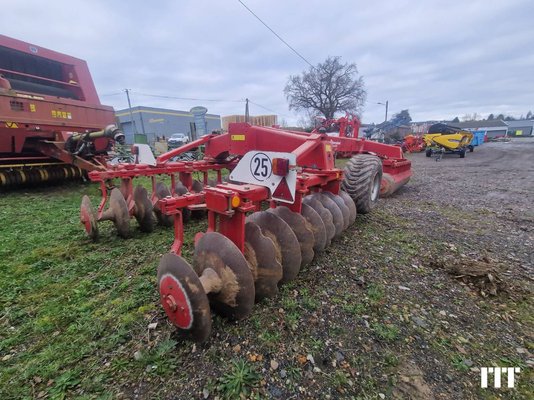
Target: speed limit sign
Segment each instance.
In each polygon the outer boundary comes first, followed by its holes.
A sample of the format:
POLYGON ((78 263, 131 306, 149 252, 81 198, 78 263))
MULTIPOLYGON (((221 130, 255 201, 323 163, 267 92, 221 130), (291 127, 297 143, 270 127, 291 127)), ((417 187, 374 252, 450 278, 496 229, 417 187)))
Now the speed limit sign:
POLYGON ((271 176, 272 172, 272 163, 271 158, 264 153, 256 153, 252 158, 250 164, 250 170, 253 177, 257 180, 261 182, 265 181, 267 179, 271 176))
POLYGON ((291 153, 274 152, 264 151, 252 151, 245 154, 238 164, 230 174, 230 180, 235 182, 255 184, 266 187, 270 190, 271 198, 278 201, 289 203, 294 203, 296 187, 296 180, 297 174, 295 169, 289 169, 288 173, 284 176, 277 175, 273 173, 273 159, 285 159, 289 160, 289 165, 296 165, 296 156, 291 153))

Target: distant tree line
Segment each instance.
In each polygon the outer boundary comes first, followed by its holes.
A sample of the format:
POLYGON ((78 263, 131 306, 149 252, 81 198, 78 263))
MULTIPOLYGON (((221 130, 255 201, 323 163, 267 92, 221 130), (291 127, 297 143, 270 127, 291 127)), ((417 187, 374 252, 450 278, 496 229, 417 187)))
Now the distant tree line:
POLYGON ((529 110, 525 117, 523 114, 518 118, 508 115, 500 114, 496 115, 491 112, 485 120, 479 113, 466 114, 460 118, 456 116, 451 122, 455 123, 473 121, 485 121, 483 120, 489 121, 494 120, 511 121, 529 119, 534 119, 534 113, 529 110))

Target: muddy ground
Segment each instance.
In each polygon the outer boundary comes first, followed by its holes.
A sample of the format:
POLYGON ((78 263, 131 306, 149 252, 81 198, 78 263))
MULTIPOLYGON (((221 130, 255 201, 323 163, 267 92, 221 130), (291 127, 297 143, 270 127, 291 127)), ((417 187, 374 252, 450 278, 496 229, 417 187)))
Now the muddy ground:
MULTIPOLYGON (((407 156, 413 161, 413 179, 392 198, 382 199, 372 214, 363 215, 300 273, 296 280, 282 287, 278 296, 255 305, 251 317, 235 324, 214 315, 212 335, 206 344, 193 344, 178 335, 159 305, 155 272, 160 259, 172 242, 172 231, 159 227, 150 235, 135 230, 127 242, 117 238, 111 224, 102 224, 100 242, 93 243, 85 237, 77 217, 81 195, 88 192, 95 203, 99 199, 96 185, 73 186, 16 191, 0 198, 2 221, 0 255, 6 264, 0 274, 0 398, 41 398, 221 399, 226 398, 322 399, 530 399, 533 393, 533 353, 534 181, 534 141, 527 139, 510 143, 487 143, 462 159, 451 155, 437 162, 421 153, 407 156), (519 367, 514 389, 480 388, 480 367, 519 367)), ((191 260, 193 235, 206 227, 205 222, 193 221, 186 226, 184 257, 191 260)))
MULTIPOLYGON (((402 398, 425 399, 526 398, 532 394, 532 328, 532 271, 534 259, 534 141, 525 140, 508 143, 490 143, 478 148, 464 159, 450 155, 437 162, 421 153, 409 155, 413 163, 413 180, 394 197, 381 200, 376 212, 358 218, 356 224, 302 272, 296 282, 283 290, 280 297, 257 305, 250 319, 234 326, 216 319, 214 338, 206 345, 177 344, 190 348, 183 356, 182 379, 162 383, 162 397, 231 397, 226 384, 239 369, 231 365, 232 360, 244 360, 258 375, 251 389, 253 394, 274 398, 402 398), (480 366, 517 366, 521 368, 515 389, 480 389, 480 366)), ((142 383, 132 393, 147 395, 142 383)))

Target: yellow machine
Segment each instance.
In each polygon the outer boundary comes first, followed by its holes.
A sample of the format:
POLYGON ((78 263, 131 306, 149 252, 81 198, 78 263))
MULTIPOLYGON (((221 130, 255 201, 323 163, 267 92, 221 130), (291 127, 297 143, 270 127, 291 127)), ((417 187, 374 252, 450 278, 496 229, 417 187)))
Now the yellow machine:
POLYGON ((444 153, 460 154, 460 158, 464 158, 467 150, 473 152, 474 148, 471 144, 474 136, 471 132, 444 124, 435 124, 429 128, 429 132, 422 137, 427 146, 426 152, 426 156, 429 157, 436 154, 440 159, 444 153))

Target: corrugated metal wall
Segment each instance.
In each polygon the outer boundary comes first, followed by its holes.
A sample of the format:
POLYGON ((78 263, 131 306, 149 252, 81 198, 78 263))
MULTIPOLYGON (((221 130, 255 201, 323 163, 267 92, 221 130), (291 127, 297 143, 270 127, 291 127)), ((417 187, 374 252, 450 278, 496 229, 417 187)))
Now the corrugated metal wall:
MULTIPOLYGON (((174 133, 183 133, 188 134, 191 138, 191 125, 194 121, 193 115, 186 111, 153 108, 147 107, 134 107, 132 110, 133 119, 137 133, 146 135, 149 144, 153 144, 157 137, 163 137, 167 138, 174 133)), ((117 111, 116 114, 122 129, 125 134, 127 143, 130 144, 134 142, 134 130, 131 121, 129 109, 117 111)), ((221 129, 221 119, 219 115, 211 114, 206 114, 206 119, 208 127, 208 132, 221 129)))

